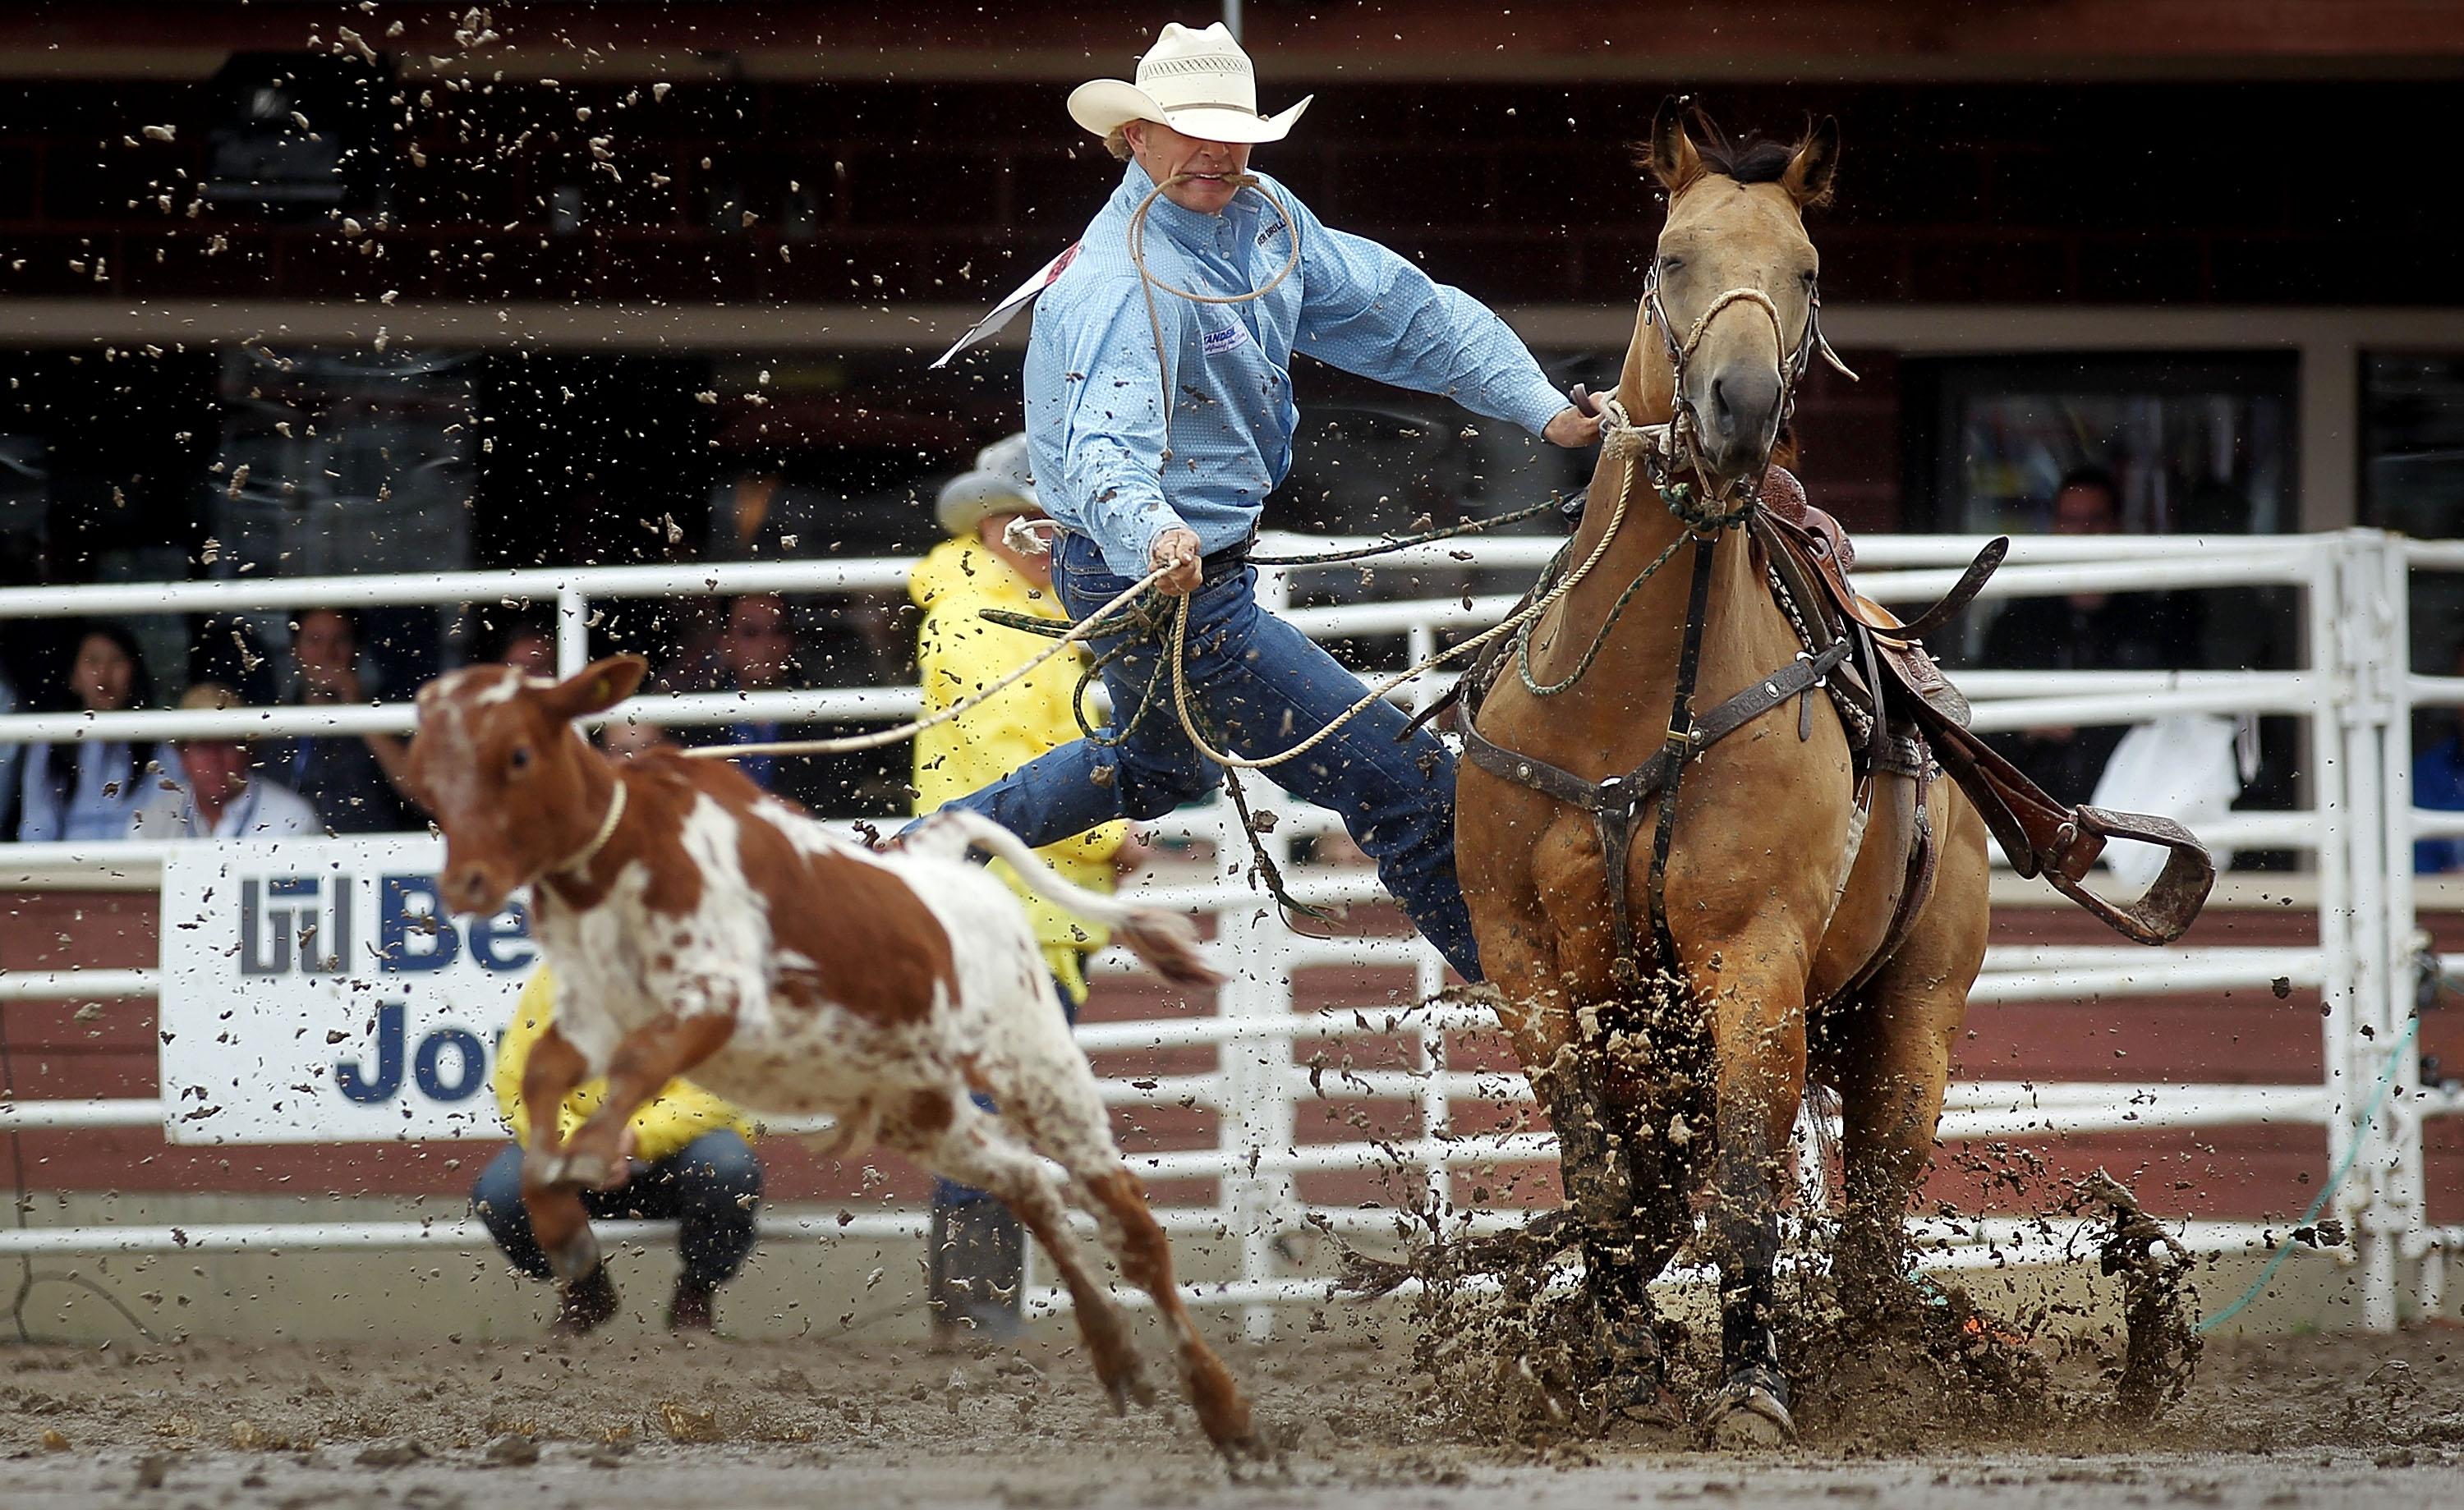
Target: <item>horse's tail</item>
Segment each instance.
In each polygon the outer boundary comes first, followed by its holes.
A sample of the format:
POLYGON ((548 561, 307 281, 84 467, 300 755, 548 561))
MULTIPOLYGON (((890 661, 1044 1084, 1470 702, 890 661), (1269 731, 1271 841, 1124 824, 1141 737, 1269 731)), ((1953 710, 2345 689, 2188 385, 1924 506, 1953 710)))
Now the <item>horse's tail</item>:
POLYGON ((1192 988, 1221 984, 1224 977, 1206 964, 1199 952, 1199 938, 1192 922, 1178 913, 1124 901, 1067 882, 1019 837, 995 822, 964 808, 944 808, 909 831, 901 843, 912 851, 958 859, 970 848, 980 849, 1007 863, 1026 886, 1067 911, 1111 928, 1119 941, 1171 983, 1192 988))

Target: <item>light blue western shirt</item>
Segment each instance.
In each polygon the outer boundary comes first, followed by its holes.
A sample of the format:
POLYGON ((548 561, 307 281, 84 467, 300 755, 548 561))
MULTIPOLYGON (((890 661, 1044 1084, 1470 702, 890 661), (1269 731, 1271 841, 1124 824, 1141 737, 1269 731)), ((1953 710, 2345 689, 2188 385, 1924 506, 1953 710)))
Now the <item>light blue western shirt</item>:
POLYGON ((1098 543, 1110 570, 1128 579, 1145 576, 1154 540, 1175 526, 1193 529, 1206 554, 1239 543, 1253 531, 1265 496, 1288 474, 1298 416, 1289 373, 1295 349, 1350 373, 1452 399, 1475 412, 1538 432, 1568 405, 1514 333, 1491 310, 1368 239, 1325 228, 1285 186, 1264 176, 1219 215, 1197 214, 1158 196, 1145 219, 1143 251, 1149 272, 1177 288, 1216 295, 1248 293, 1270 282, 1290 257, 1290 239, 1268 195, 1287 209, 1301 240, 1298 267, 1272 292, 1246 303, 1204 304, 1154 289, 1161 352, 1127 244, 1130 218, 1154 183, 1133 161, 1061 276, 1040 296, 1024 369, 1025 421, 1040 502, 1055 519, 1098 543), (1163 393, 1173 394, 1167 438, 1163 393))

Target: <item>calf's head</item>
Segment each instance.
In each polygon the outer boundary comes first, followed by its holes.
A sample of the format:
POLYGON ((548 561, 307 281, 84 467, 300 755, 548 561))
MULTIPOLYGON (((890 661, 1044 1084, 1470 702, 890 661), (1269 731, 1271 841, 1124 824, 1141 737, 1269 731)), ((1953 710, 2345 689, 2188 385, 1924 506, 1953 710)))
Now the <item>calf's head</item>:
POLYGON ((572 721, 612 707, 633 693, 648 670, 647 660, 630 654, 603 659, 561 682, 527 677, 509 666, 478 666, 456 670, 425 686, 418 695, 419 721, 409 753, 411 781, 447 838, 447 858, 439 885, 447 906, 456 913, 488 913, 499 908, 512 891, 568 860, 590 843, 612 799, 614 776, 572 721))

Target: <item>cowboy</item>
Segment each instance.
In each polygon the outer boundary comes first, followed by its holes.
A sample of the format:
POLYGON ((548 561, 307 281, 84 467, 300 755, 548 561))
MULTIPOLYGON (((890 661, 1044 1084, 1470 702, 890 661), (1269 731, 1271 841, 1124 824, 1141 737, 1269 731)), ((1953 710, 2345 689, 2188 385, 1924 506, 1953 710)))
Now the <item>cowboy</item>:
MULTIPOLYGON (((1048 555, 1022 553, 1005 539, 1012 520, 1044 517, 1029 472, 1026 436, 1016 433, 979 450, 973 469, 947 481, 936 495, 936 517, 948 536, 922 558, 910 574, 909 594, 923 612, 916 649, 925 712, 937 712, 1001 678, 1051 644, 1040 634, 983 619, 985 609, 1060 622, 1050 589, 1048 555)), ((929 1256, 932 1346, 935 1351, 1011 1339, 1021 1331, 1024 1242, 1016 1215, 982 1192, 936 1178, 929 1256)), ((1085 660, 1073 655, 1056 659, 956 719, 920 733, 913 743, 916 810, 925 813, 1077 737, 1073 699, 1085 660)), ((1073 1018, 1088 996, 1084 960, 1109 941, 1108 930, 1065 912, 994 864, 1023 899, 1065 1010, 1073 1018)), ((1098 891, 1112 891, 1127 824, 1105 823, 1039 852, 1067 880, 1098 891)))
MULTIPOLYGON (((1083 618, 1155 569, 1166 599, 1186 598, 1188 713, 1209 744, 1247 759, 1275 756, 1331 724, 1362 695, 1360 681, 1300 632, 1257 605, 1246 553, 1265 498, 1288 473, 1297 414, 1288 375, 1295 348, 1344 370, 1451 399, 1568 448, 1594 445, 1599 427, 1558 395, 1527 349, 1495 314, 1374 242, 1328 229, 1281 184, 1246 173, 1251 146, 1282 140, 1310 101, 1261 116, 1250 59, 1220 22, 1199 32, 1170 23, 1137 67, 1137 82, 1093 80, 1070 95, 1070 115, 1129 166, 1067 269, 1042 295, 1024 369, 1026 425, 1039 496, 1062 530, 1052 547, 1054 592, 1072 618, 1083 618)), ((1171 691, 1169 614, 1155 610, 1092 640, 1121 728, 1114 741, 1073 740, 958 801, 1042 846, 1120 818, 1154 819, 1207 792, 1221 773, 1189 739, 1171 691)), ((1425 730, 1401 740, 1406 715, 1380 701, 1307 753, 1269 771, 1286 791, 1334 810, 1415 924, 1468 980, 1481 973, 1453 863, 1453 773, 1448 751, 1425 730)))

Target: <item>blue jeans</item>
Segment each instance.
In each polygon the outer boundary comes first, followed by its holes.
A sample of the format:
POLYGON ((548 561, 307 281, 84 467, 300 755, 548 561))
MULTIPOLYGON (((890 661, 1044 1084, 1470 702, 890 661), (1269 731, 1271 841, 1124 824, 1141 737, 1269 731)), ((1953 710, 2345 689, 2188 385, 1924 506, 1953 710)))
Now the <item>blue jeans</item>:
MULTIPOLYGON (((1398 744, 1407 716, 1381 700, 1305 755, 1265 772, 1289 794, 1335 811, 1411 920, 1466 980, 1481 980, 1478 954, 1454 864, 1454 770, 1446 748, 1424 728, 1398 744)), ((1055 749, 1001 779, 950 804, 978 812, 1041 847, 1115 819, 1155 819, 1210 792, 1222 773, 1195 750, 1173 710, 1166 599, 1154 627, 1135 625, 1091 640, 1118 719, 1134 719, 1120 742, 1101 745, 1082 739, 1055 749)), ((1255 569, 1239 562, 1210 574, 1190 603, 1188 681, 1193 719, 1215 746, 1252 759, 1280 754, 1331 722, 1364 693, 1360 681, 1299 630, 1261 609, 1254 596, 1255 569)), ((1083 619, 1132 584, 1107 571, 1092 541, 1069 532, 1055 543, 1053 580, 1059 602, 1073 619, 1083 619)))
MULTIPOLYGON (((763 1172, 752 1149, 737 1131, 723 1128, 703 1134, 673 1154, 656 1161, 632 1161, 628 1181, 617 1190, 582 1192, 584 1208, 593 1219, 673 1219, 678 1222, 683 1283, 711 1291, 734 1276, 753 1245, 763 1172)), ((535 1279, 549 1279, 553 1271, 536 1241, 520 1193, 521 1149, 510 1144, 482 1171, 472 1193, 472 1209, 514 1266, 535 1279)))

